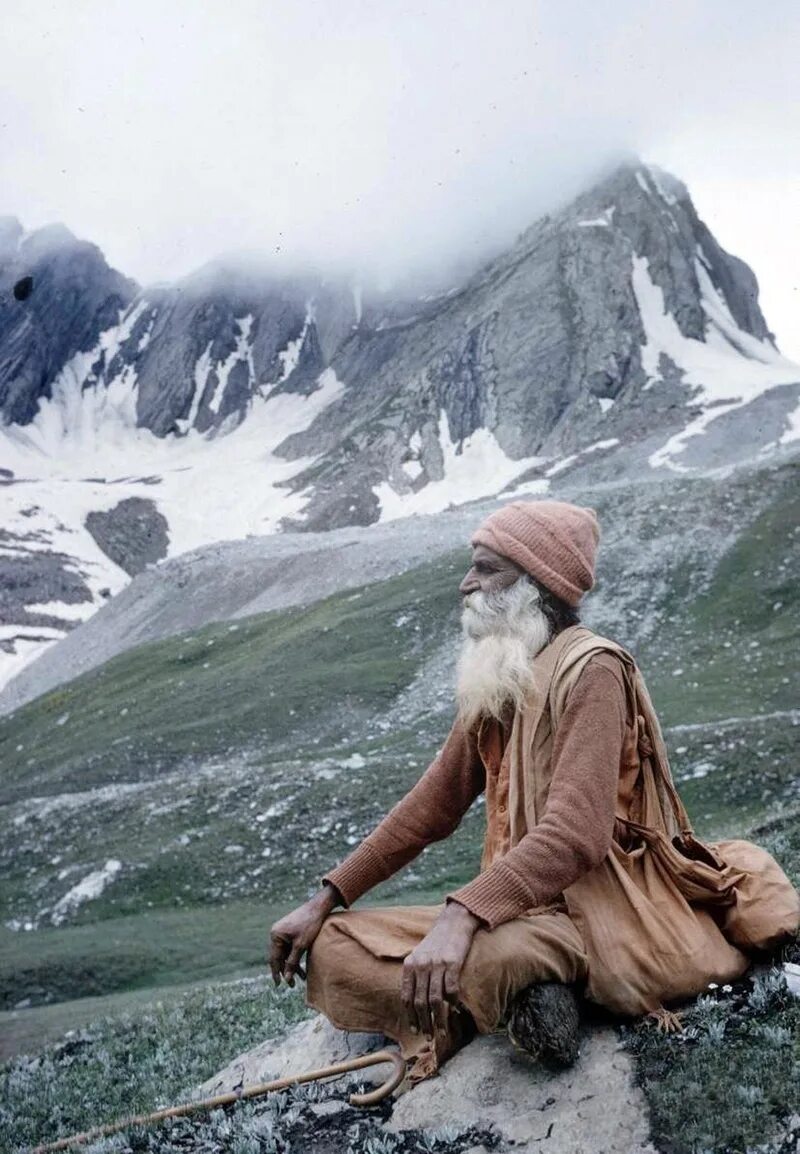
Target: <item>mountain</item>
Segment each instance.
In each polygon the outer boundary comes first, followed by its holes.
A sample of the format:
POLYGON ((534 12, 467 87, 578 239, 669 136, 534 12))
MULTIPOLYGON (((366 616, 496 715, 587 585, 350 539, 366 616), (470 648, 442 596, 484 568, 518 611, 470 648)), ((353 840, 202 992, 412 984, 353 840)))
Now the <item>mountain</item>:
POLYGON ((57 227, 26 235, 15 221, 0 222, 0 508, 0 685, 88 617, 150 565, 222 541, 281 531, 314 532, 394 520, 500 494, 560 492, 565 485, 608 484, 698 474, 790 453, 799 431, 800 369, 779 354, 759 308, 756 279, 744 263, 724 252, 698 217, 683 184, 656 169, 630 164, 523 232, 510 248, 446 291, 414 300, 372 293, 309 273, 281 279, 255 262, 218 261, 178 284, 141 289, 107 266, 99 250, 57 227), (34 288, 27 301, 14 301, 10 286, 29 274, 34 288))

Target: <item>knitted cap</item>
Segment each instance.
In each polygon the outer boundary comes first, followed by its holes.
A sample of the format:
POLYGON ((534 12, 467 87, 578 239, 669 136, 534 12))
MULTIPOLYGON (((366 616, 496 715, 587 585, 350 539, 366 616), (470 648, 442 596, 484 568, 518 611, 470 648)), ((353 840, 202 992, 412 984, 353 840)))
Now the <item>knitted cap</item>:
POLYGON ((577 606, 583 594, 593 587, 596 549, 600 538, 600 530, 595 510, 556 500, 515 501, 494 512, 480 525, 471 538, 472 546, 481 544, 514 561, 556 595, 573 607, 577 606))

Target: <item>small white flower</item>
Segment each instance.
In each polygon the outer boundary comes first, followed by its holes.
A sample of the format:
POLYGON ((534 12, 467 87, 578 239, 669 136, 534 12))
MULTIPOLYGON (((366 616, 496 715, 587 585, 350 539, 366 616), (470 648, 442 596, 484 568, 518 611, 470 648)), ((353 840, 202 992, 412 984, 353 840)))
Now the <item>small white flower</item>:
POLYGON ((733 987, 729 984, 726 984, 722 986, 722 992, 724 993, 728 993, 732 992, 733 987))
POLYGON ((708 983, 708 989, 710 989, 714 990, 718 989, 718 984, 713 982, 709 982, 711 983, 708 983))

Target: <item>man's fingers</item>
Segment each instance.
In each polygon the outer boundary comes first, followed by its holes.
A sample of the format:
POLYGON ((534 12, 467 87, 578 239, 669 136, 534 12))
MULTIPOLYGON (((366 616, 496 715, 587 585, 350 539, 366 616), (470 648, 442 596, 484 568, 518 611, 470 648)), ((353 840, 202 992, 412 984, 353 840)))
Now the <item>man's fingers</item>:
POLYGON ((433 1026, 444 1031, 446 1014, 443 987, 444 977, 444 966, 439 965, 432 969, 429 988, 429 1004, 433 1026))
POLYGON ((455 1004, 457 1003, 460 990, 460 969, 452 964, 446 968, 444 976, 444 995, 448 1002, 455 1004))
POLYGON ((414 1001, 415 991, 416 972, 411 965, 404 965, 401 988, 401 998, 407 1014, 412 1031, 417 1031, 419 1028, 419 1021, 417 1017, 414 1001))
POLYGON ((425 1034, 432 1034, 432 1026, 430 1012, 429 995, 430 969, 426 967, 417 973, 415 990, 414 1003, 420 1027, 425 1034))
POLYGON ((276 986, 280 984, 280 977, 283 970, 286 954, 290 946, 290 942, 274 934, 271 940, 271 947, 269 959, 269 963, 273 979, 276 986))
POLYGON ((303 952, 303 947, 299 944, 295 943, 292 948, 287 960, 284 973, 287 983, 290 987, 294 987, 294 975, 299 965, 300 958, 303 952))

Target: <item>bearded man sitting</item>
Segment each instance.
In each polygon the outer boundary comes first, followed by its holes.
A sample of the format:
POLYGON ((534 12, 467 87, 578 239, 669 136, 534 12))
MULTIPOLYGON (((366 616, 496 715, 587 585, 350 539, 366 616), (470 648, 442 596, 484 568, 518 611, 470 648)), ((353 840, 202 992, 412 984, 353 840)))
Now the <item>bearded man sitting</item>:
POLYGON ((580 625, 576 608, 593 583, 599 528, 594 510, 558 501, 513 502, 489 516, 472 536, 472 563, 460 586, 464 637, 458 663, 457 712, 445 744, 416 784, 346 858, 323 877, 320 892, 272 926, 270 964, 275 982, 306 976, 306 1000, 342 1029, 383 1033, 398 1042, 413 1082, 428 1077, 472 1036, 505 1027, 512 1042, 529 1053, 569 1066, 578 1053, 578 992, 621 1013, 652 1013, 669 1023, 663 1003, 700 993, 711 979, 723 983, 742 975, 752 960, 742 945, 772 945, 797 932, 800 916, 797 895, 773 858, 745 841, 708 847, 695 840, 672 781, 658 723, 637 664, 626 649, 580 625), (479 874, 435 905, 382 906, 353 910, 352 903, 415 858, 425 846, 449 837, 480 793, 485 793, 486 828, 479 874), (722 846, 731 858, 756 852, 773 882, 768 902, 748 902, 752 921, 742 928, 744 872, 721 855, 722 846))

